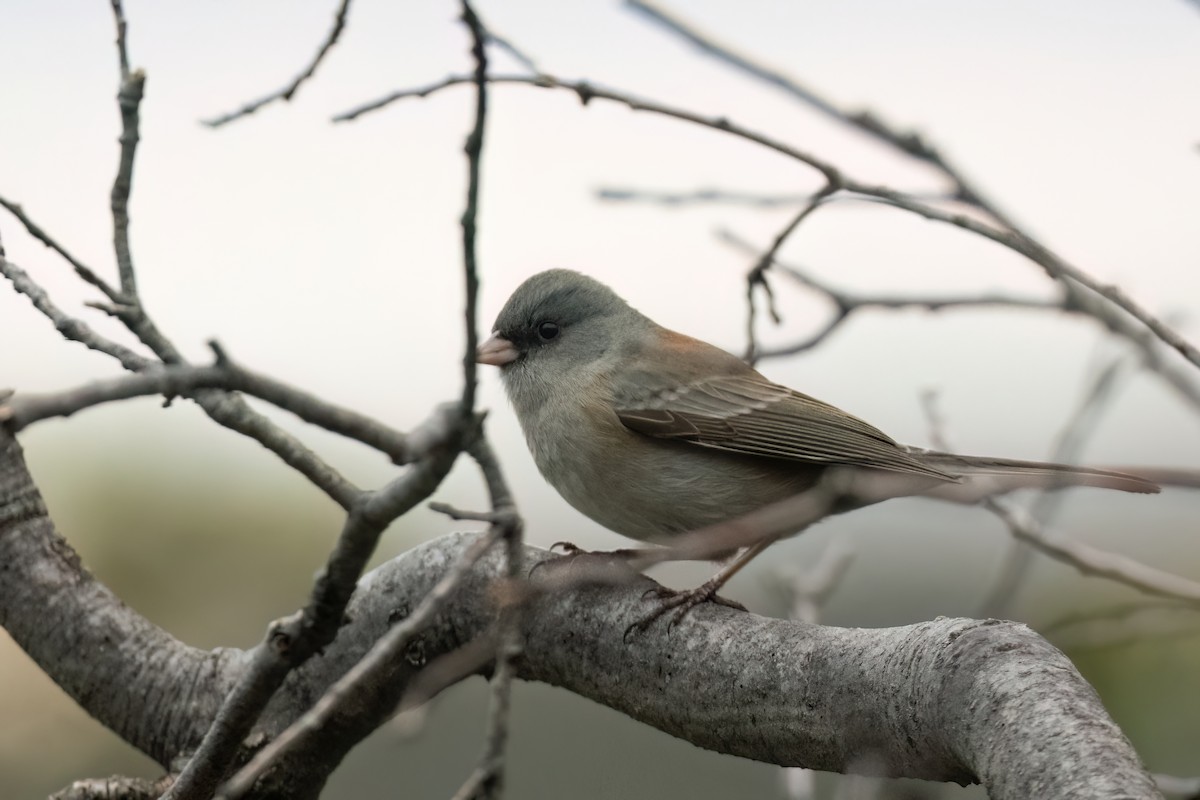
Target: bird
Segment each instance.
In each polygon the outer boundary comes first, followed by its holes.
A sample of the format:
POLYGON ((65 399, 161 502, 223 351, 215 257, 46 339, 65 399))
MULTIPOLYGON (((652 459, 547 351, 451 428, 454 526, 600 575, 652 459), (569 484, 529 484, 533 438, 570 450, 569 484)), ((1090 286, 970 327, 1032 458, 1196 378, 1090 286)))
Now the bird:
MULTIPOLYGON (((1156 484, 1127 473, 1060 464, 961 455, 902 445, 872 425, 832 405, 772 381, 738 357, 704 341, 664 328, 632 307, 606 284, 576 271, 552 268, 529 277, 513 292, 497 316, 491 337, 477 347, 476 362, 496 367, 539 472, 571 506, 614 533, 652 544, 669 544, 685 534, 734 520, 779 502, 835 487, 827 513, 839 513, 896 497, 926 496, 970 504, 1016 489, 1086 486, 1149 494, 1160 491, 1156 484)), ((690 591, 660 590, 666 601, 641 627, 676 607, 676 623, 691 607, 708 600, 738 606, 716 594, 729 578, 781 536, 776 534, 749 545, 710 580, 690 591)))

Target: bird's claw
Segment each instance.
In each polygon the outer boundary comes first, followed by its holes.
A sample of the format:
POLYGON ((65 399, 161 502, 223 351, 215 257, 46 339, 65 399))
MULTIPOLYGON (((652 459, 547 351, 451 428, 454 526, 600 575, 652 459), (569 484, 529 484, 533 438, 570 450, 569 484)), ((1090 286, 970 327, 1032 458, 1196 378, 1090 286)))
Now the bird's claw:
POLYGON ((661 604, 643 618, 627 627, 623 636, 626 642, 632 632, 643 633, 660 618, 669 614, 671 618, 668 623, 668 632, 681 622, 692 609, 702 603, 709 602, 746 612, 746 607, 737 602, 722 597, 716 593, 720 587, 706 584, 690 590, 680 591, 657 585, 647 590, 642 596, 643 600, 655 595, 661 599, 661 604))

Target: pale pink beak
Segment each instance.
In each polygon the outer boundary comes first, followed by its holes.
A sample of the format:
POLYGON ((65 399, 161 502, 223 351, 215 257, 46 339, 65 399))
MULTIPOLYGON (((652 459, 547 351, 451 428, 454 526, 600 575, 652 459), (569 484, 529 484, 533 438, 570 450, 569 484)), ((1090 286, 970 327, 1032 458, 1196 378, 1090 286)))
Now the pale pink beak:
POLYGON ((517 348, 508 340, 494 334, 492 337, 478 346, 476 356, 477 363, 485 364, 502 367, 516 360, 519 355, 517 348))

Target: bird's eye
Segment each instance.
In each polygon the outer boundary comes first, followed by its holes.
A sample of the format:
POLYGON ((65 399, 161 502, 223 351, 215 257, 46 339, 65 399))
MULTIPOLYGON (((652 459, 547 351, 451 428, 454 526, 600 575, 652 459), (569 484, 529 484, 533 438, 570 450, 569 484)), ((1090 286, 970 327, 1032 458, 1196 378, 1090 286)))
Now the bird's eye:
POLYGON ((542 341, 548 341, 557 337, 560 331, 559 325, 552 321, 543 321, 538 324, 536 329, 539 337, 542 341))

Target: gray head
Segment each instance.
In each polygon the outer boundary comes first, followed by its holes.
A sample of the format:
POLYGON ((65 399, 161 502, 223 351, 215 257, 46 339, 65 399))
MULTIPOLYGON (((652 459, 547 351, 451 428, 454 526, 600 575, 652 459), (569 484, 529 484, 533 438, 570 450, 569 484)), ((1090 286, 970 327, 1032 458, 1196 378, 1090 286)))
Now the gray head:
POLYGON ((536 402, 535 396, 554 390, 555 383, 591 372, 605 355, 616 355, 621 333, 629 329, 652 324, 605 285, 589 277, 570 270, 556 269, 536 274, 524 282, 511 296, 496 319, 493 338, 479 347, 478 361, 501 367, 505 383, 514 402, 536 402))

